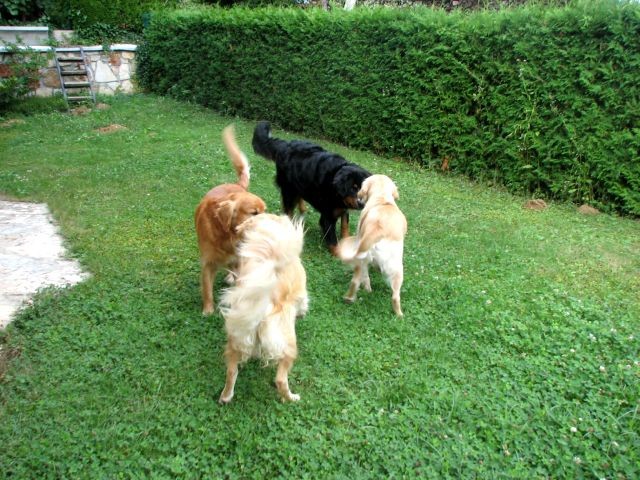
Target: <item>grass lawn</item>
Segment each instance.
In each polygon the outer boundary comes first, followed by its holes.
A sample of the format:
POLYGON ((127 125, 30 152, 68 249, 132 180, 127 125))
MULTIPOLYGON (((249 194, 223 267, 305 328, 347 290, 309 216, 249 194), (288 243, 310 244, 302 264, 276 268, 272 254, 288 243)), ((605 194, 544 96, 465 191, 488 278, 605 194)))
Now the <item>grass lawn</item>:
MULTIPOLYGON (((399 204, 410 224, 405 249, 404 319, 393 316, 389 289, 377 272, 372 272, 373 293, 362 292, 354 305, 343 304, 351 273, 322 246, 316 211, 307 213, 304 259, 311 301, 309 314, 298 323, 299 358, 290 376, 291 389, 303 397, 298 404, 281 404, 272 383, 276 370, 253 361, 240 370, 234 401, 226 407, 216 404, 226 374, 222 354, 225 338, 221 316, 201 317, 198 255, 193 223, 194 206, 213 184, 235 180, 219 138, 222 128, 233 121, 203 109, 161 98, 136 96, 111 99, 112 108, 77 117, 59 113, 33 116, 0 128, 0 193, 13 198, 46 202, 59 222, 71 252, 93 276, 75 288, 43 290, 0 337, 4 352, 15 353, 0 381, 0 476, 4 478, 413 478, 640 478, 640 222, 606 215, 582 216, 571 206, 554 204, 542 213, 522 209, 525 198, 374 155, 320 142, 373 172, 389 174, 400 188, 399 204), (103 133, 97 129, 116 124, 126 127, 103 133)), ((264 198, 270 211, 279 212, 279 193, 274 184, 274 165, 252 153, 250 142, 254 122, 236 121, 238 140, 252 162, 252 191, 264 198)), ((295 138, 276 129, 275 136, 295 138)))

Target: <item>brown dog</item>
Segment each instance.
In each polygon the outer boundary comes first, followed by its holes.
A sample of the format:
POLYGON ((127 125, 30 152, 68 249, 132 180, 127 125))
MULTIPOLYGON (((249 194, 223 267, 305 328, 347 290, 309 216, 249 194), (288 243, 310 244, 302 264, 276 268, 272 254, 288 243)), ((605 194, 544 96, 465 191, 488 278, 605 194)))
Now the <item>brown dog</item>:
POLYGON ((371 291, 368 267, 371 263, 378 266, 392 288, 392 307, 397 316, 403 316, 400 301, 400 291, 403 281, 403 252, 404 240, 407 230, 407 220, 394 201, 399 198, 397 187, 391 179, 384 175, 372 175, 364 180, 357 199, 365 204, 360 217, 356 236, 344 238, 340 242, 338 248, 338 256, 353 267, 354 271, 348 292, 343 299, 350 303, 354 302, 361 283, 367 291, 371 291))
POLYGON ((233 126, 231 125, 224 129, 222 136, 225 147, 238 176, 237 184, 222 184, 211 189, 202 199, 195 212, 195 222, 201 261, 201 289, 203 309, 203 315, 211 314, 214 310, 213 289, 216 273, 219 268, 231 266, 234 262, 236 257, 236 248, 240 235, 236 228, 250 217, 262 213, 267 209, 263 200, 257 196, 247 191, 250 179, 250 169, 247 158, 238 146, 235 140, 233 126))

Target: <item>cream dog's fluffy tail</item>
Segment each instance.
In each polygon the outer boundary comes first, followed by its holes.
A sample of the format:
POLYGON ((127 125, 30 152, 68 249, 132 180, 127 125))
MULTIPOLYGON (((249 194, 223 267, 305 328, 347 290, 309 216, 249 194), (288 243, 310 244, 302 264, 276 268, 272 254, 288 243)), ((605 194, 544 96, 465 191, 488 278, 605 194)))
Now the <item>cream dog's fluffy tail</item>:
POLYGON ((246 190, 248 190, 250 181, 250 167, 246 156, 239 147, 235 139, 234 129, 234 125, 229 125, 223 130, 222 137, 225 147, 232 163, 236 171, 238 178, 237 184, 246 190))
POLYGON ((301 223, 293 223, 286 217, 279 218, 268 214, 263 214, 251 218, 241 225, 243 239, 238 252, 239 264, 238 277, 235 285, 224 292, 220 302, 220 309, 225 321, 225 329, 234 346, 242 355, 241 362, 253 356, 269 360, 279 359, 286 348, 283 325, 292 325, 299 311, 295 303, 283 303, 278 297, 278 286, 287 267, 294 262, 299 264, 303 241, 303 228, 301 223))
POLYGON ((277 284, 276 269, 276 261, 270 260, 265 260, 248 273, 240 276, 236 283, 237 287, 232 287, 224 292, 220 302, 220 309, 225 321, 225 328, 229 337, 233 339, 235 347, 242 352, 242 361, 254 356, 260 356, 254 347, 258 344, 257 337, 259 327, 272 308, 271 293, 277 284))

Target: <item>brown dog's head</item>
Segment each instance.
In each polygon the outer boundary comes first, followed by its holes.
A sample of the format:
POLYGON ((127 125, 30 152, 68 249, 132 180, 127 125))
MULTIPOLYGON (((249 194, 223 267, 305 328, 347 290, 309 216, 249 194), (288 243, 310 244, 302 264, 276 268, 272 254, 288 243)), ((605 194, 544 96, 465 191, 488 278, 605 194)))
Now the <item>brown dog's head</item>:
POLYGON ((385 201, 392 202, 399 198, 398 190, 394 182, 388 177, 384 175, 372 175, 365 179, 360 190, 357 195, 357 200, 361 209, 372 197, 380 198, 385 201))
POLYGON ((334 178, 333 185, 335 190, 338 194, 347 208, 360 209, 363 207, 357 202, 357 195, 361 187, 364 180, 371 175, 371 174, 357 165, 349 164, 339 169, 334 178))
POLYGON ((238 226, 251 217, 265 212, 266 208, 265 202, 259 197, 249 192, 237 192, 230 195, 228 199, 220 203, 216 212, 217 216, 225 231, 235 234, 238 226))

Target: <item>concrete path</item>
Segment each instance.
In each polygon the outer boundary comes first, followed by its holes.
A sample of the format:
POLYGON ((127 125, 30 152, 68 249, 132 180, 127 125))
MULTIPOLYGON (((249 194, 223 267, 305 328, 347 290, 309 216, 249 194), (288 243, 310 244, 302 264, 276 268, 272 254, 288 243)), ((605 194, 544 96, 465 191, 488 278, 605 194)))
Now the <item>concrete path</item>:
POLYGON ((51 285, 62 286, 76 284, 89 276, 80 269, 78 262, 65 258, 65 250, 60 236, 46 205, 40 204, 8 201, 0 200, 0 329, 6 328, 17 310, 40 288, 51 285))

